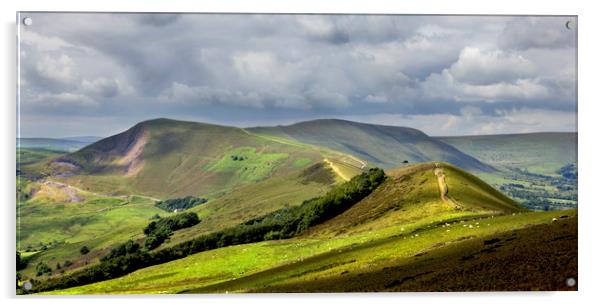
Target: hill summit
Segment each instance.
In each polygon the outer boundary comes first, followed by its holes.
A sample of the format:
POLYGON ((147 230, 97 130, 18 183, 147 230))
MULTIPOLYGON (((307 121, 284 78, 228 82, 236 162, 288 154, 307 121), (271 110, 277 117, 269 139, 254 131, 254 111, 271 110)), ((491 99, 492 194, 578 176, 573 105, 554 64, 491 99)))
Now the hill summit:
POLYGON ((264 127, 258 127, 247 129, 253 133, 271 135, 291 139, 301 142, 316 145, 351 154, 385 168, 393 168, 408 162, 410 163, 436 161, 448 162, 470 171, 481 171, 490 172, 496 169, 464 153, 452 146, 429 136, 420 130, 404 127, 371 124, 335 119, 321 119, 297 123, 286 126, 264 127))

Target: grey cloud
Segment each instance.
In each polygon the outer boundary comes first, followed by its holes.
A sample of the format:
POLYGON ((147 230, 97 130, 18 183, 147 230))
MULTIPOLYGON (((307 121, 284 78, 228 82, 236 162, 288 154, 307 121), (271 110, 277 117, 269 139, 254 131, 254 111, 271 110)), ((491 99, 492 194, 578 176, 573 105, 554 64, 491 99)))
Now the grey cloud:
POLYGON ((139 18, 140 22, 145 25, 158 26, 164 26, 175 22, 182 16, 179 14, 166 14, 157 13, 153 14, 135 14, 134 16, 139 18))
POLYGON ((576 19, 573 17, 550 17, 544 18, 518 17, 509 21, 501 34, 499 38, 499 45, 503 48, 522 50, 532 48, 570 48, 575 47, 576 19), (574 25, 574 29, 567 29, 565 25, 567 21, 571 21, 574 25))
POLYGON ((459 16, 269 15, 161 14, 65 14, 41 13, 34 16, 35 25, 23 30, 21 47, 22 57, 23 110, 35 113, 41 103, 49 117, 59 114, 75 114, 88 116, 145 118, 161 116, 211 118, 224 123, 258 123, 274 118, 286 121, 296 118, 339 117, 389 113, 415 116, 454 115, 460 120, 465 107, 479 107, 485 115, 497 116, 495 110, 509 110, 524 107, 540 110, 572 110, 575 105, 574 33, 567 31, 557 34, 547 32, 556 19, 459 16))

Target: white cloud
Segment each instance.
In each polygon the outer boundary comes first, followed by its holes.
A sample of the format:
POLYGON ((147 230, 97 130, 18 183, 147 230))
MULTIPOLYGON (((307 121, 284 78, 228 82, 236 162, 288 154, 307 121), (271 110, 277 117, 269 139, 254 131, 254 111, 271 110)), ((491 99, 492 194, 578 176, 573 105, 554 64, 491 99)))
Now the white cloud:
POLYGON ((487 51, 483 51, 478 48, 470 47, 466 47, 460 53, 458 61, 451 66, 449 70, 455 79, 461 82, 480 85, 496 83, 534 76, 536 72, 535 66, 525 58, 518 54, 509 54, 499 50, 487 51))
POLYGON ((75 69, 73 60, 68 55, 62 55, 57 57, 45 56, 40 59, 35 64, 35 70, 39 76, 48 80, 51 81, 66 85, 71 85, 78 82, 78 74, 76 69, 75 69))

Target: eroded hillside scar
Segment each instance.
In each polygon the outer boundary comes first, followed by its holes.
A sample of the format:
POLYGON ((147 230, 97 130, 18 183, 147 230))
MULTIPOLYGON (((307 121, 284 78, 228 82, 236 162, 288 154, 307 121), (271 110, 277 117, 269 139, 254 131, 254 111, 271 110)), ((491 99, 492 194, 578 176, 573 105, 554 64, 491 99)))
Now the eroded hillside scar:
POLYGON ((439 167, 439 163, 435 163, 435 166, 434 173, 437 177, 438 181, 438 185, 440 193, 440 197, 442 201, 447 202, 448 200, 446 195, 447 195, 448 190, 447 185, 445 182, 445 174, 443 173, 443 169, 439 167))
POLYGON ((135 142, 129 145, 125 154, 118 162, 119 165, 125 166, 125 176, 130 177, 135 175, 141 170, 143 166, 143 162, 141 158, 144 148, 147 143, 149 138, 149 134, 147 131, 143 131, 143 133, 137 138, 135 142))
POLYGON ((444 169, 439 166, 439 163, 435 163, 434 173, 437 177, 438 181, 438 185, 440 194, 440 199, 454 208, 459 209, 459 205, 454 201, 453 200, 448 198, 447 196, 448 192, 448 185, 446 184, 444 171, 442 170, 444 169))

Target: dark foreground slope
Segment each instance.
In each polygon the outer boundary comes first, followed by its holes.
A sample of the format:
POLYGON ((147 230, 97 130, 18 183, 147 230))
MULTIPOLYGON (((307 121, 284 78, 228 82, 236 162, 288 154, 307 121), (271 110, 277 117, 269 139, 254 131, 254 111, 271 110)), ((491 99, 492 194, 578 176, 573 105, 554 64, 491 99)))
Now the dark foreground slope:
POLYGON ((414 257, 386 262, 366 272, 357 273, 349 272, 337 276, 315 279, 311 281, 290 283, 262 288, 260 292, 330 292, 427 291, 544 291, 577 290, 577 285, 572 286, 566 283, 569 278, 577 279, 577 216, 567 217, 556 222, 548 223, 491 235, 481 238, 467 239, 459 243, 430 251, 416 254, 414 257))
POLYGON ((434 161, 445 161, 471 171, 493 171, 493 168, 441 141, 430 137, 419 130, 403 127, 368 124, 342 120, 330 119, 303 122, 287 126, 249 128, 248 130, 258 134, 263 134, 292 139, 305 143, 321 146, 348 153, 369 161, 383 168, 397 167, 407 161, 411 163, 434 161))

